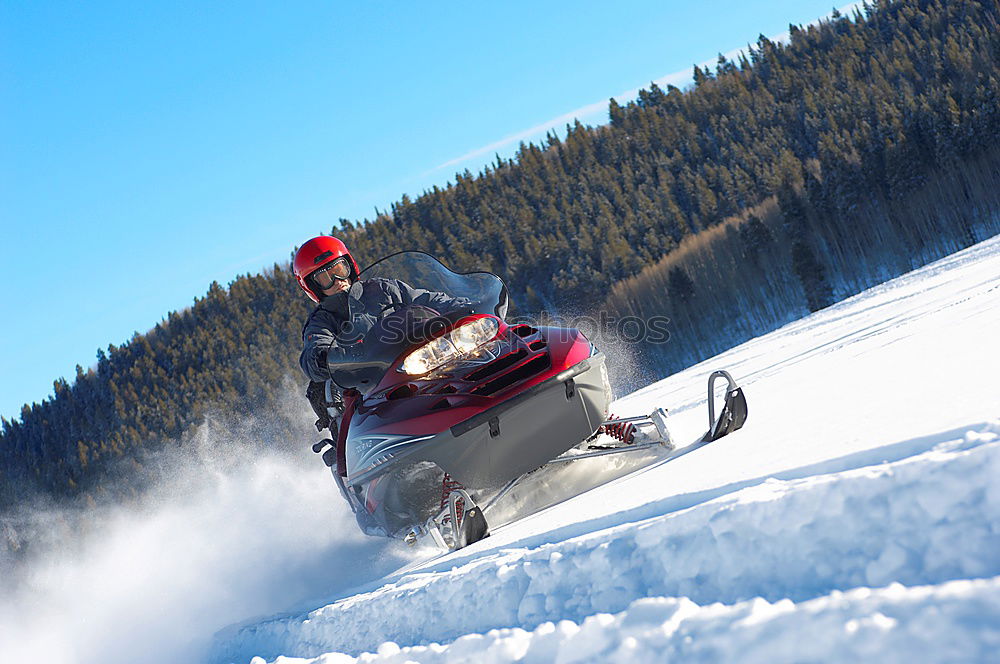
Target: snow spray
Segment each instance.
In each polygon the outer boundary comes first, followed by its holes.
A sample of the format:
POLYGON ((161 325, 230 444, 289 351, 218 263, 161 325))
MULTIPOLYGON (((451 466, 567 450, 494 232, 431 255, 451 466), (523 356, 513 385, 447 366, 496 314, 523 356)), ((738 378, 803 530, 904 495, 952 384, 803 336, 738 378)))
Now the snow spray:
POLYGON ((263 613, 324 597, 386 574, 414 555, 400 543, 362 536, 323 463, 308 450, 316 435, 306 401, 289 397, 283 405, 289 420, 303 423, 300 445, 283 454, 272 441, 246 440, 211 417, 187 438, 156 453, 161 479, 145 495, 127 505, 102 505, 90 508, 36 505, 4 518, 1 524, 7 553, 0 560, 0 661, 43 661, 64 664, 200 661, 205 656, 216 630, 263 613))

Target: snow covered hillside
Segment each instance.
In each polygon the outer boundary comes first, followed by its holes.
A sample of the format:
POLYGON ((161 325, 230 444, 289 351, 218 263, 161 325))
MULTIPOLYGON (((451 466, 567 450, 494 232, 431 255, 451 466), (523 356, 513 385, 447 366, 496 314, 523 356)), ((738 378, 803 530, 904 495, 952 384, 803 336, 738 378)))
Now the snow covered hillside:
POLYGON ((217 635, 211 662, 375 662, 644 661, 678 658, 713 661, 870 660, 889 661, 993 661, 1000 649, 1000 364, 1000 236, 880 286, 620 399, 613 410, 620 415, 640 414, 662 405, 671 409, 675 438, 692 441, 706 429, 704 384, 710 370, 726 367, 745 388, 750 414, 744 429, 671 463, 654 465, 495 531, 491 537, 464 550, 435 559, 431 550, 413 550, 413 563, 405 570, 295 611, 230 627, 217 635))

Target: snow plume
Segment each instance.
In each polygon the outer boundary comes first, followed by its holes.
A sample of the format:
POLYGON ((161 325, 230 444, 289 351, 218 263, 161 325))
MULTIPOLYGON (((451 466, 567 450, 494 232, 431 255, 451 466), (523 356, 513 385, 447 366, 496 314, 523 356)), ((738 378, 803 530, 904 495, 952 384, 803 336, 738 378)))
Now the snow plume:
MULTIPOLYGON (((630 393, 663 377, 652 374, 649 370, 651 364, 645 354, 641 341, 637 341, 635 336, 629 336, 630 330, 623 330, 617 325, 605 325, 588 329, 585 324, 580 328, 597 346, 604 353, 610 379, 615 397, 630 393)), ((615 413, 621 417, 624 413, 615 413)))
MULTIPOLYGON (((217 420, 208 421, 186 440, 157 454, 161 479, 141 498, 128 505, 83 508, 34 507, 7 520, 0 535, 10 549, 22 548, 19 558, 0 559, 0 662, 90 663, 199 661, 216 629, 266 611, 325 596, 382 575, 400 565, 406 552, 397 545, 363 536, 325 468, 307 446, 317 438, 308 407, 300 397, 285 404, 279 416, 303 423, 300 440, 286 454, 278 451, 286 441, 242 439, 217 420)), ((245 417, 240 431, 267 430, 269 426, 245 417)))

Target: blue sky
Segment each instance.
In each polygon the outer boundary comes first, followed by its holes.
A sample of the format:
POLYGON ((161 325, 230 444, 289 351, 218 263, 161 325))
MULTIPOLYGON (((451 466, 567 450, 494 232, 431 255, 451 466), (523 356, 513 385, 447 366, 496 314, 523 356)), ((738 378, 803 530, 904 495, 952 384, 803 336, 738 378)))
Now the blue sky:
POLYGON ((606 123, 608 98, 628 99, 652 80, 685 84, 693 64, 714 61, 716 56, 828 14, 830 0, 643 2, 406 3, 400 2, 169 2, 9 2, 0 4, 0 229, 0 415, 16 416, 22 404, 49 397, 53 380, 94 364, 96 351, 148 330, 169 312, 189 306, 214 279, 222 283, 288 259, 293 246, 332 227, 338 218, 370 218, 406 193, 413 197, 467 168, 475 173, 497 153, 509 158, 520 140, 536 140, 577 116, 586 124, 606 123))

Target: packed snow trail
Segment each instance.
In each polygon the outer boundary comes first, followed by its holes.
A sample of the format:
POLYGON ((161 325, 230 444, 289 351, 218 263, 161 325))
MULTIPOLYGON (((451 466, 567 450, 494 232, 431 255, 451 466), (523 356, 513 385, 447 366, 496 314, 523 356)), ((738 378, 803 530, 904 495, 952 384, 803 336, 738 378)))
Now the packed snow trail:
POLYGON ((517 660, 604 661, 643 653, 758 658, 848 659, 863 655, 902 661, 918 653, 941 659, 981 660, 998 643, 998 577, 1000 573, 1000 401, 995 390, 1000 360, 990 347, 1000 335, 1000 238, 994 238, 777 330, 617 401, 616 414, 640 414, 660 405, 671 407, 675 437, 690 441, 706 429, 704 382, 711 369, 727 367, 745 388, 751 411, 745 428, 693 454, 620 479, 501 529, 469 548, 416 566, 320 608, 234 627, 219 635, 213 661, 247 662, 252 656, 326 657, 325 662, 349 661, 366 650, 365 661, 517 660), (654 625, 643 634, 637 623, 654 625), (927 626, 938 615, 942 626, 927 626))

